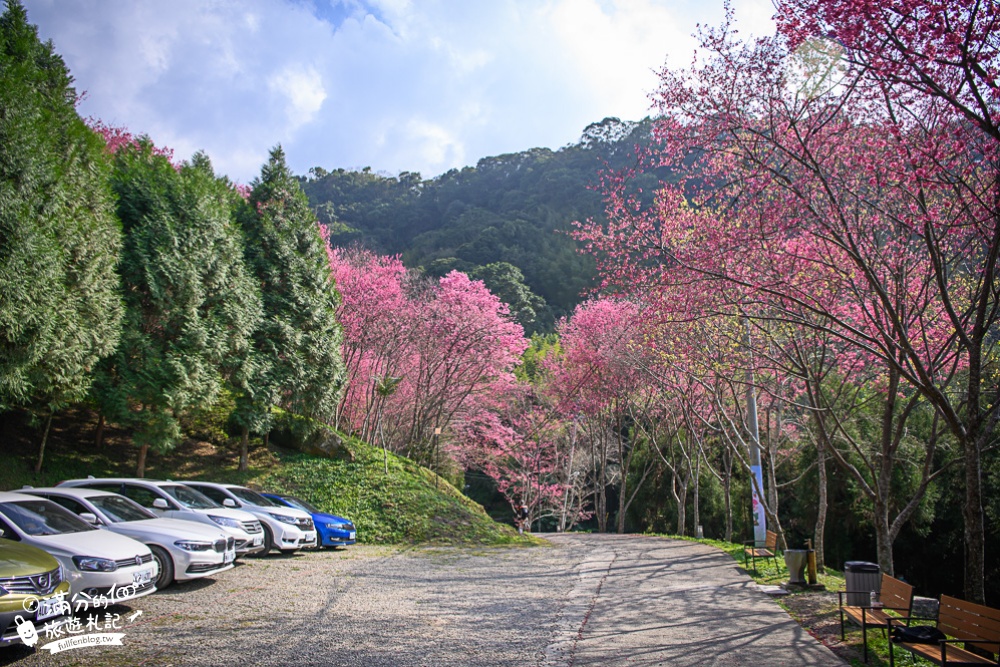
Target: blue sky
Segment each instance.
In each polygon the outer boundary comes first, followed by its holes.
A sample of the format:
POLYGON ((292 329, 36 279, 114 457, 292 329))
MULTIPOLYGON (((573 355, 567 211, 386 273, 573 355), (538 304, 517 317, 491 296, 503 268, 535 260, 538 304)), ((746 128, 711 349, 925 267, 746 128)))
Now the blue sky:
MULTIPOLYGON (((696 23, 718 24, 724 14, 721 0, 305 0, 24 0, 30 20, 65 59, 80 91, 87 91, 80 112, 149 136, 184 159, 200 148, 210 156, 217 171, 249 184, 275 144, 283 144, 292 170, 303 175, 312 166, 374 169, 391 174, 415 170, 428 178, 489 156, 541 146, 556 148, 576 141, 585 126, 610 115, 633 121, 647 115, 658 68, 687 64, 693 52, 696 23)), ((770 0, 737 0, 734 5, 742 33, 771 33, 770 0)))

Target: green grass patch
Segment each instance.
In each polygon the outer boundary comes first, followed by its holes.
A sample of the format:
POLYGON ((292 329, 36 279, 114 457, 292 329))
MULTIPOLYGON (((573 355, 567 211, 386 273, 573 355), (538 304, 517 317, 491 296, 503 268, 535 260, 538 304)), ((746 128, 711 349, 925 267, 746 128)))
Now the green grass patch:
MULTIPOLYGON (((482 508, 441 477, 407 459, 389 453, 385 463, 382 450, 354 438, 344 438, 354 460, 334 460, 276 448, 253 447, 249 471, 237 472, 234 447, 189 441, 168 454, 149 453, 145 477, 153 479, 200 480, 243 484, 259 490, 300 496, 322 510, 348 518, 357 526, 358 542, 372 544, 506 545, 531 546, 548 543, 528 535, 519 535, 513 527, 493 521, 482 508)), ((130 444, 126 434, 113 434, 100 449, 92 444, 89 427, 77 418, 50 442, 42 473, 32 472, 37 448, 30 440, 37 436, 32 429, 22 428, 16 437, 0 442, 0 490, 16 490, 25 485, 52 486, 63 480, 75 478, 135 475, 136 448, 130 444)))
POLYGON ((390 454, 386 474, 381 451, 357 442, 352 445, 355 461, 323 459, 297 453, 279 453, 277 465, 240 474, 233 471, 206 471, 202 477, 210 480, 239 482, 262 490, 299 496, 325 511, 351 519, 357 525, 359 542, 393 544, 407 543, 508 545, 529 545, 541 542, 533 538, 519 535, 512 527, 494 522, 478 504, 463 495, 449 483, 432 472, 407 460, 390 454))

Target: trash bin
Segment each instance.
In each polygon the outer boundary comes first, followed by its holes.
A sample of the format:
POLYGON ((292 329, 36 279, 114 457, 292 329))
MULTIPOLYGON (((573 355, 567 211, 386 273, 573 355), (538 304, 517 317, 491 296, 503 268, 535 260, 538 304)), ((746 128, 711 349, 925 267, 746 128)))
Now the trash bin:
POLYGON ((870 592, 874 591, 880 595, 881 576, 879 564, 861 561, 846 561, 844 569, 845 573, 847 596, 847 605, 852 606, 869 606, 871 601, 870 592))
POLYGON ((794 584, 805 585, 804 571, 808 561, 808 550, 800 549, 787 549, 784 553, 784 558, 789 574, 789 584, 794 584))

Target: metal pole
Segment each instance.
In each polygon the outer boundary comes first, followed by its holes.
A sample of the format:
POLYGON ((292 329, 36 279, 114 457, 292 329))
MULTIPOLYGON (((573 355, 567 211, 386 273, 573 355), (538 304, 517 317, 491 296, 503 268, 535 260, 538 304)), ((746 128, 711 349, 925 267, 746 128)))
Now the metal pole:
POLYGON ((442 430, 440 426, 434 429, 434 455, 436 472, 435 481, 435 489, 439 488, 440 467, 439 444, 439 438, 442 430))
POLYGON ((754 524, 754 540, 759 545, 763 545, 766 539, 767 521, 766 514, 760 495, 763 491, 763 481, 756 396, 754 384, 754 375, 752 365, 752 354, 750 346, 750 324, 748 319, 744 318, 745 325, 744 342, 750 362, 747 368, 746 373, 747 394, 746 398, 747 408, 747 424, 750 435, 750 457, 751 471, 752 513, 754 524))

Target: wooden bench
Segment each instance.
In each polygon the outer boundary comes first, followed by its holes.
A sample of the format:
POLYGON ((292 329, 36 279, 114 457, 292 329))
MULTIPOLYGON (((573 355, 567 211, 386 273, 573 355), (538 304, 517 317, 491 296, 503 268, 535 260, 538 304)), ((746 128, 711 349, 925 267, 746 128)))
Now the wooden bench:
MULTIPOLYGON (((899 642, 890 642, 890 667, 894 667, 894 648, 900 647, 937 665, 971 666, 976 665, 1000 665, 1000 610, 942 595, 940 601, 936 628, 949 637, 934 644, 899 642)), ((889 621, 890 627, 898 624, 894 618, 889 621)))
POLYGON ((777 559, 777 533, 767 530, 765 542, 763 547, 758 546, 755 540, 744 541, 744 568, 745 568, 749 557, 753 565, 754 574, 757 574, 756 561, 757 557, 764 559, 771 558, 775 563, 778 568, 777 559))
POLYGON ((870 598, 870 591, 838 591, 841 634, 841 640, 845 641, 845 618, 862 627, 864 663, 868 663, 867 640, 867 628, 878 628, 884 631, 890 627, 890 623, 888 611, 894 611, 901 616, 896 621, 907 623, 912 611, 913 587, 884 573, 881 577, 879 600, 882 606, 873 608, 868 605, 870 598), (845 596, 850 594, 861 595, 867 600, 863 606, 845 604, 845 596))

